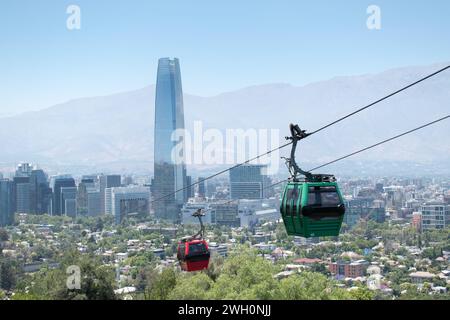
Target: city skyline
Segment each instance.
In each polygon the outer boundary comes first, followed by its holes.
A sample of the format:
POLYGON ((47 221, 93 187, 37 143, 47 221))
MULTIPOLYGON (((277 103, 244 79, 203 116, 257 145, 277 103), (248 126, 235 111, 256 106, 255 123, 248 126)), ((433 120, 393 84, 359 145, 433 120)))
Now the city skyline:
MULTIPOLYGON (((9 172, 21 160, 39 163, 55 174, 70 171, 77 174, 105 171, 126 174, 143 174, 151 172, 153 155, 153 135, 147 132, 154 132, 154 115, 155 87, 148 87, 144 89, 111 96, 80 99, 35 113, 0 119, 0 137, 4 145, 4 151, 0 156, 0 171, 9 172), (18 131, 18 122, 29 129, 18 131), (36 123, 40 124, 47 129, 42 131, 36 123), (67 122, 68 117, 74 121, 67 122)), ((230 129, 277 130, 280 141, 273 141, 265 147, 258 147, 259 154, 282 143, 290 122, 299 121, 301 126, 310 130, 334 118, 413 81, 442 67, 440 63, 435 65, 390 70, 371 76, 337 78, 300 87, 285 85, 273 85, 253 87, 207 99, 184 93, 186 128, 192 137, 193 126, 200 122, 206 133, 218 129, 224 131, 230 129), (255 117, 255 109, 262 111, 255 117), (284 112, 278 112, 281 105, 284 112), (328 92, 326 96, 318 92, 328 92), (331 111, 324 114, 323 109, 331 111)), ((303 161, 314 166, 344 151, 352 151, 353 146, 369 145, 376 139, 386 137, 420 124, 423 119, 431 119, 441 116, 445 111, 447 92, 439 88, 445 87, 450 79, 447 71, 432 81, 424 83, 399 96, 396 101, 383 102, 375 109, 360 114, 359 119, 349 119, 348 125, 332 128, 334 137, 341 136, 346 139, 333 139, 329 136, 318 137, 312 146, 306 141, 303 161)), ((448 173, 448 150, 444 141, 449 127, 438 125, 385 146, 357 157, 364 162, 350 159, 335 168, 347 175, 355 164, 368 174, 373 174, 380 168, 389 175, 399 169, 403 175, 416 170, 419 174, 448 173)), ((195 172, 212 172, 221 166, 194 163, 191 167, 195 172)), ((241 162, 253 155, 235 152, 233 157, 240 156, 236 162, 241 162)), ((221 152, 227 152, 227 145, 223 144, 221 152)), ((283 166, 279 160, 281 171, 283 166)))
POLYGON ((169 317, 278 316, 279 308, 271 308, 274 299, 286 304, 285 311, 297 310, 299 305, 288 301, 317 300, 389 300, 450 300, 450 109, 450 41, 450 1, 364 0, 195 1, 101 0, 2 0, 0 18, 0 300, 157 300, 160 308, 166 299, 176 301, 163 311, 169 317))

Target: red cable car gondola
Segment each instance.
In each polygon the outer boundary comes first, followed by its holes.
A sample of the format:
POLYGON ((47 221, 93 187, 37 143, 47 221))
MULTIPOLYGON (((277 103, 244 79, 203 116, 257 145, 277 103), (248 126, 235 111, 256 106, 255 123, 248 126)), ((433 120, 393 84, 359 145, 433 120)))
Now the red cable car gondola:
POLYGON ((210 253, 207 242, 203 238, 204 231, 204 227, 201 218, 205 214, 200 210, 199 210, 192 215, 199 218, 201 229, 196 235, 189 237, 183 238, 178 244, 177 257, 180 263, 180 266, 183 271, 191 272, 203 270, 208 268, 210 257, 210 253))

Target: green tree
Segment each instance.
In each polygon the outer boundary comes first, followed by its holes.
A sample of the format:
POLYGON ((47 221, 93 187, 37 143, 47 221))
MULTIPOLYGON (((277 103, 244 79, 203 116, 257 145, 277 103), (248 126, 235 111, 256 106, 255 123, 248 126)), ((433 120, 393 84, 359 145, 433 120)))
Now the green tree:
POLYGON ((301 274, 289 277, 280 281, 279 289, 275 298, 282 300, 327 300, 348 299, 352 297, 347 291, 335 287, 332 281, 331 281, 321 274, 312 272, 302 272, 301 274))
POLYGON ((15 285, 17 280, 17 271, 16 267, 12 261, 8 260, 5 260, 0 263, 0 288, 5 290, 8 291, 12 289, 15 285))
POLYGON ((277 282, 273 277, 276 270, 272 263, 262 258, 257 256, 255 251, 247 249, 241 248, 238 253, 232 254, 224 263, 221 274, 213 285, 209 293, 209 297, 213 299, 271 299, 277 287, 277 282))
POLYGON ((373 300, 375 296, 375 293, 367 288, 364 288, 360 287, 358 288, 350 291, 349 294, 351 299, 358 300, 373 300))
POLYGON ((193 275, 184 275, 178 279, 176 285, 173 289, 168 295, 168 299, 175 300, 203 300, 207 299, 207 294, 211 287, 214 282, 204 273, 200 272, 193 275))
POLYGON ((7 230, 3 228, 0 228, 0 242, 4 242, 9 240, 9 236, 7 230))
POLYGON ((52 269, 44 268, 32 275, 26 284, 21 284, 22 290, 18 291, 16 299, 33 297, 37 299, 46 300, 77 300, 81 299, 96 300, 110 300, 115 299, 114 288, 114 270, 108 267, 102 265, 100 261, 95 257, 86 255, 82 256, 76 251, 69 251, 64 256, 58 269, 52 269), (66 273, 67 267, 74 265, 80 268, 81 289, 72 289, 67 288, 67 280, 69 275, 66 273))
POLYGON ((177 280, 176 274, 174 270, 170 268, 166 268, 160 273, 153 271, 148 275, 147 282, 148 280, 146 291, 146 299, 153 300, 166 300, 174 287, 176 286, 177 280))

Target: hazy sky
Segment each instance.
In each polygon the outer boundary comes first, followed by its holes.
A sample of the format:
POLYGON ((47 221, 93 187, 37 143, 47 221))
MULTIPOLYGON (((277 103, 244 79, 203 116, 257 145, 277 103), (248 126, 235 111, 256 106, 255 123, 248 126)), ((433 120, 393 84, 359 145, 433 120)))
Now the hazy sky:
POLYGON ((201 95, 211 95, 256 84, 283 82, 299 85, 336 76, 379 72, 394 67, 450 61, 450 1, 398 0, 383 1, 347 0, 312 1, 286 0, 229 0, 225 1, 201 0, 160 1, 144 0, 0 0, 0 116, 39 109, 77 97, 107 94, 135 89, 154 83, 158 58, 166 56, 181 58, 184 92, 201 95), (67 8, 72 3, 81 8, 81 29, 69 31, 66 26, 67 8), (366 25, 368 5, 377 4, 381 10, 381 30, 369 30, 366 25))

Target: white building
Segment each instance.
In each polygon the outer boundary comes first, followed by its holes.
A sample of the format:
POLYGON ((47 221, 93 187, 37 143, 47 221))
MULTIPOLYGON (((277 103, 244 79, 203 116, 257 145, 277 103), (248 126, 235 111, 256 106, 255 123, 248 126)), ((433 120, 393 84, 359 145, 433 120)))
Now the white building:
POLYGON ((226 245, 220 245, 214 242, 211 242, 208 247, 211 253, 211 255, 219 255, 223 257, 226 257, 228 254, 228 249, 226 245))
POLYGON ((199 208, 205 211, 205 215, 202 219, 204 224, 212 224, 211 211, 208 204, 204 201, 198 200, 200 199, 191 198, 188 203, 184 204, 181 210, 182 220, 182 224, 199 224, 198 218, 192 216, 199 208))
POLYGON ((257 200, 239 200, 239 211, 238 211, 241 224, 241 227, 247 227, 253 224, 260 222, 261 220, 270 221, 275 221, 281 218, 279 211, 277 208, 280 202, 276 199, 259 199, 257 200))
POLYGON ((105 214, 107 215, 111 215, 112 213, 112 188, 106 188, 105 191, 105 214))
POLYGON ((282 218, 278 209, 265 209, 267 210, 262 210, 258 211, 255 213, 258 221, 264 220, 265 221, 276 221, 282 218))

